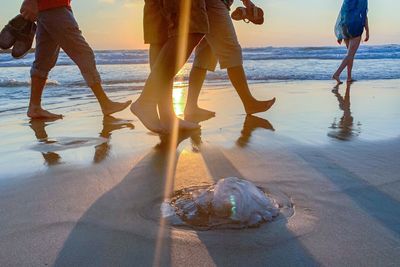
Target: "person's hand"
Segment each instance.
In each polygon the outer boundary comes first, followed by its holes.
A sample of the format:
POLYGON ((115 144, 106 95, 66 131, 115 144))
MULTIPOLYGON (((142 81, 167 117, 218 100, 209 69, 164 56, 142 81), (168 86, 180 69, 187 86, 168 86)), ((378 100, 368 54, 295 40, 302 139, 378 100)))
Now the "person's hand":
POLYGON ((370 37, 369 32, 370 31, 366 31, 366 35, 364 41, 367 42, 368 42, 370 37))
POLYGON ((37 20, 38 13, 38 9, 37 0, 24 0, 24 2, 22 4, 20 11, 21 14, 25 19, 33 22, 37 20))

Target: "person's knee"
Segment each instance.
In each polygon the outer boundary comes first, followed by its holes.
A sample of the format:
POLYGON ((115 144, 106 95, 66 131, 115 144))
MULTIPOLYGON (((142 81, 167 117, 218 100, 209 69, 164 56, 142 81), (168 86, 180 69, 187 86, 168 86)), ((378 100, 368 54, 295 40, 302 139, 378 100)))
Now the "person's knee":
POLYGON ((54 66, 54 65, 47 64, 49 65, 38 64, 37 62, 34 62, 30 71, 30 75, 32 79, 34 77, 42 79, 47 79, 49 75, 49 73, 54 66))
POLYGON ((206 75, 206 74, 208 70, 207 68, 196 66, 192 66, 192 68, 190 72, 190 78, 195 78, 197 77, 206 75))
POLYGON ((82 50, 81 55, 75 56, 72 57, 79 68, 83 77, 85 80, 88 86, 91 87, 94 85, 102 83, 101 82, 101 77, 97 69, 95 55, 93 51, 90 47, 87 48, 82 50))
POLYGON ((350 49, 347 54, 348 57, 350 58, 354 58, 356 54, 357 50, 353 49, 350 49))
POLYGON ((49 74, 49 72, 47 71, 40 70, 32 68, 30 72, 30 75, 32 79, 34 78, 43 79, 47 79, 49 74))
POLYGON ((82 47, 77 47, 77 49, 64 49, 64 50, 80 69, 83 72, 92 72, 97 71, 96 66, 96 58, 94 53, 92 49, 88 46, 80 46, 82 47))

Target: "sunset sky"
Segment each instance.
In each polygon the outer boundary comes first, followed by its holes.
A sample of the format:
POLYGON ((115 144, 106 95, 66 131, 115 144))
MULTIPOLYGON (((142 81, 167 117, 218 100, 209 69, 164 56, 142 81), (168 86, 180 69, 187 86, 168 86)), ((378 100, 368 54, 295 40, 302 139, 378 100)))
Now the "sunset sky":
MULTIPOLYGON (((335 38, 333 34, 333 28, 342 0, 253 0, 266 11, 266 23, 260 27, 240 22, 235 23, 241 43, 243 47, 276 46, 312 46, 335 45, 335 38)), ((73 0, 72 4, 75 15, 86 38, 95 49, 128 49, 147 48, 143 43, 142 30, 142 13, 144 0, 73 0)), ((374 0, 369 2, 369 13, 371 28, 371 44, 377 44, 400 43, 400 16, 398 12, 400 8, 400 0, 374 0)), ((1 5, 0 14, 0 25, 6 24, 9 19, 18 13, 21 1, 9 0, 0 0, 1 5)), ((236 0, 235 6, 241 3, 236 0)))

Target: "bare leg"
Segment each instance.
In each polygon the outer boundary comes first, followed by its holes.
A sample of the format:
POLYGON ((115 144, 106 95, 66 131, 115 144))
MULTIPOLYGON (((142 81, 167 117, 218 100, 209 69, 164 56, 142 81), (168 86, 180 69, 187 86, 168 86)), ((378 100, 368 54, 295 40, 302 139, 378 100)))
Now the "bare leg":
POLYGON ((207 70, 202 68, 194 67, 191 70, 189 78, 189 84, 187 101, 184 113, 185 113, 185 117, 206 117, 210 118, 215 116, 215 112, 210 111, 203 109, 198 106, 198 100, 205 78, 206 78, 207 70))
MULTIPOLYGON (((158 108, 163 111, 159 113, 160 120, 162 120, 166 117, 165 113, 168 114, 168 118, 174 114, 173 101, 172 94, 173 93, 170 94, 166 93, 164 97, 166 98, 158 104, 158 108)), ((156 44, 158 45, 151 45, 150 48, 150 66, 152 70, 156 62, 158 57, 159 56, 164 45, 164 44, 160 45, 156 44)), ((170 88, 171 93, 173 89, 173 79, 170 80, 168 84, 168 88, 170 88)))
POLYGON ((361 39, 361 35, 360 37, 354 38, 350 40, 348 48, 348 55, 347 74, 347 80, 348 82, 352 82, 353 81, 352 76, 352 72, 354 60, 355 56, 360 45, 361 39))
POLYGON ((332 78, 336 80, 338 84, 343 84, 340 80, 340 76, 344 69, 347 67, 348 72, 348 76, 347 80, 350 81, 352 80, 352 71, 354 59, 356 53, 360 44, 361 40, 361 35, 360 37, 349 39, 351 40, 345 40, 346 45, 348 50, 348 52, 346 56, 337 70, 334 74, 332 78))
POLYGON ((228 74, 231 82, 234 87, 239 95, 241 99, 247 114, 250 115, 255 113, 264 112, 268 110, 272 107, 275 102, 276 98, 266 101, 259 101, 254 98, 251 93, 247 83, 247 79, 242 65, 239 66, 228 68, 228 74))
MULTIPOLYGON (((346 54, 346 56, 342 61, 341 65, 339 66, 337 70, 331 78, 337 81, 337 86, 344 83, 340 80, 340 76, 343 71, 347 66, 348 62, 348 57, 346 54)), ((345 39, 344 41, 346 45, 346 46, 348 50, 349 44, 349 39, 345 39)))
POLYGON ((105 116, 121 111, 128 107, 131 103, 131 101, 127 101, 123 103, 115 102, 111 101, 106 94, 100 83, 99 83, 92 86, 91 87, 91 88, 99 103, 101 107, 102 111, 105 116))
POLYGON ((42 94, 46 83, 47 79, 36 77, 32 77, 31 82, 31 93, 29 106, 27 114, 27 116, 33 119, 61 119, 63 116, 59 114, 55 114, 43 109, 41 105, 42 94))
MULTIPOLYGON (((156 96, 154 96, 150 86, 148 86, 149 81, 150 76, 140 96, 136 102, 132 104, 130 109, 132 113, 138 117, 144 125, 147 128, 151 131, 158 133, 162 133, 162 127, 159 118, 157 110, 157 101, 156 96)), ((152 71, 164 44, 151 44, 149 51, 149 57, 150 67, 152 71)))
MULTIPOLYGON (((178 64, 178 53, 177 49, 179 40, 178 37, 170 38, 160 52, 149 76, 147 80, 141 96, 139 98, 131 107, 131 111, 138 117, 147 128, 155 132, 166 131, 170 131, 170 127, 173 125, 173 121, 178 119, 175 114, 170 111, 173 111, 172 100, 172 87, 171 85, 173 78, 186 61, 195 47, 200 42, 204 35, 200 34, 190 34, 188 37, 188 46, 184 57, 185 61, 178 64), (162 119, 158 117, 157 108, 158 104, 159 111, 162 115, 162 119)), ((179 126, 181 130, 190 130, 199 128, 200 127, 196 124, 179 120, 179 126)))

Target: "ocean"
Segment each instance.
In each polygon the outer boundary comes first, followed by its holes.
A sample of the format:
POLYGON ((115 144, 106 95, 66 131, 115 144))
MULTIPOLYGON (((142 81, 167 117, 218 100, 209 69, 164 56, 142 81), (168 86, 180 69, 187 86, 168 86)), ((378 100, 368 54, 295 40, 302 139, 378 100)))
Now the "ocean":
MULTIPOLYGON (((333 73, 346 53, 346 49, 342 47, 284 47, 247 48, 243 49, 244 66, 250 83, 302 80, 330 80, 333 73)), ((112 51, 104 50, 95 52, 99 71, 102 77, 104 86, 107 92, 137 91, 141 89, 149 73, 147 50, 126 50, 112 51)), ((29 93, 29 71, 34 58, 34 54, 28 54, 24 59, 16 60, 9 55, 2 53, 0 57, 0 114, 25 110, 29 93)), ((400 45, 365 46, 360 47, 356 59, 354 70, 354 78, 358 80, 400 79, 400 45)), ((56 66, 50 75, 45 97, 49 103, 63 97, 77 97, 90 94, 80 74, 79 70, 65 54, 61 53, 56 66)), ((208 74, 206 83, 211 84, 228 84, 228 79, 226 71, 218 69, 216 72, 208 74)), ((181 80, 186 81, 191 67, 192 57, 180 73, 181 80)))

